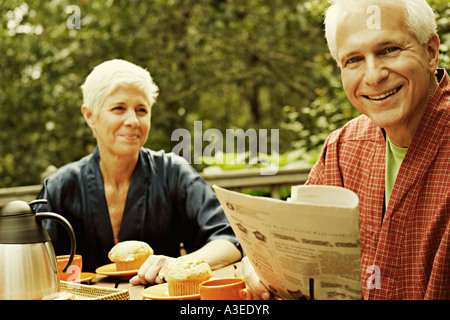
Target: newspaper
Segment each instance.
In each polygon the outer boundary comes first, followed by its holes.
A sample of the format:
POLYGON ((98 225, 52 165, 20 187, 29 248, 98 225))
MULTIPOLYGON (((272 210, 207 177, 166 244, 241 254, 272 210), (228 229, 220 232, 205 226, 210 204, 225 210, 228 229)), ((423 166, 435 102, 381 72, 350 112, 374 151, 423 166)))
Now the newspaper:
POLYGON ((291 197, 285 201, 266 197, 257 197, 227 190, 214 185, 213 187, 229 221, 244 250, 244 254, 248 257, 261 281, 270 289, 273 295, 281 299, 315 299, 319 300, 362 299, 361 285, 358 210, 359 200, 355 193, 344 188, 327 186, 294 186, 291 190, 291 197))

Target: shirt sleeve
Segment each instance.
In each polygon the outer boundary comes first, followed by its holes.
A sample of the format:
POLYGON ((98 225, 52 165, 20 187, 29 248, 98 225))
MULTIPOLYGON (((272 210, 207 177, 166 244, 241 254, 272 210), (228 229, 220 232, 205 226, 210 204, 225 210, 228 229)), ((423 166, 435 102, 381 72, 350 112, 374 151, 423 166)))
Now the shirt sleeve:
POLYGON ((325 143, 323 147, 320 155, 316 163, 312 167, 308 176, 308 179, 305 184, 308 185, 323 185, 324 183, 325 161, 327 150, 327 143, 325 143))
POLYGON ((227 240, 232 243, 242 252, 241 247, 235 235, 215 194, 212 189, 189 164, 181 166, 179 182, 179 186, 181 186, 181 190, 179 190, 181 211, 184 211, 189 227, 183 240, 183 244, 188 252, 197 250, 212 240, 221 239, 227 240))

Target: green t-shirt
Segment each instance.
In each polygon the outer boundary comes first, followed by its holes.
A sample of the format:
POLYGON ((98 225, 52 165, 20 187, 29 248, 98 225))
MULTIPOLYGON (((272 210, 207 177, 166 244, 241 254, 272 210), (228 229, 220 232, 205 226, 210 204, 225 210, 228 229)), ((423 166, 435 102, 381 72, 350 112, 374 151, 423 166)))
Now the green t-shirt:
MULTIPOLYGON (((399 170, 408 148, 399 147, 391 143, 387 135, 386 136, 386 159, 385 182, 385 202, 384 211, 385 211, 387 208, 391 193, 399 170)), ((383 213, 384 218, 384 212, 383 213)))

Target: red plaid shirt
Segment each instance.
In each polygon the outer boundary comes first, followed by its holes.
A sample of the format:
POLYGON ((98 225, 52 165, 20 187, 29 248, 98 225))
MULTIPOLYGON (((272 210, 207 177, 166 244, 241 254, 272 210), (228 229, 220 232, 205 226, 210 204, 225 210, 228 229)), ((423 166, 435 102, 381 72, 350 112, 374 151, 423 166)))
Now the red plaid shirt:
POLYGON ((360 200, 360 212, 359 217, 361 253, 361 279, 364 299, 450 299, 450 87, 449 76, 445 70, 439 69, 442 78, 416 133, 400 168, 383 221, 382 218, 385 184, 386 145, 382 130, 374 125, 368 117, 361 116, 351 121, 342 128, 334 132, 328 137, 319 160, 312 169, 307 184, 316 184, 341 186, 356 192, 360 200), (380 285, 376 287, 376 276, 380 285))

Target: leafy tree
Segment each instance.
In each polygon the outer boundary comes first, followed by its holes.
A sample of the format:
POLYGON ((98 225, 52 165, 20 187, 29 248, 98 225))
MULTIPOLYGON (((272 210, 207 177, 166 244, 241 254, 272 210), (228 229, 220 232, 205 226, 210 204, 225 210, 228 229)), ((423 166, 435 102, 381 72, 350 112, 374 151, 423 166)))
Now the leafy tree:
MULTIPOLYGON (((295 0, 160 0, 145 1, 133 0, 1 0, 0 5, 0 124, 0 187, 5 187, 40 183, 40 174, 50 165, 60 166, 83 157, 95 147, 95 141, 80 112, 82 101, 80 86, 95 65, 112 58, 125 59, 149 69, 160 89, 160 95, 154 107, 148 148, 171 150, 180 141, 171 141, 171 134, 175 129, 185 128, 193 133, 194 121, 202 121, 203 129, 216 128, 224 132, 229 128, 279 129, 280 153, 295 152, 311 153, 320 148, 326 136, 358 113, 349 103, 341 87, 339 71, 329 55, 323 33, 323 11, 329 5, 326 0, 299 1, 295 0), (79 9, 79 26, 77 19, 75 8, 79 9)), ((449 68, 450 28, 449 18, 450 6, 447 0, 431 0, 438 14, 442 66, 449 68)))

